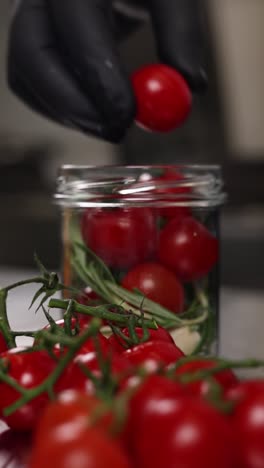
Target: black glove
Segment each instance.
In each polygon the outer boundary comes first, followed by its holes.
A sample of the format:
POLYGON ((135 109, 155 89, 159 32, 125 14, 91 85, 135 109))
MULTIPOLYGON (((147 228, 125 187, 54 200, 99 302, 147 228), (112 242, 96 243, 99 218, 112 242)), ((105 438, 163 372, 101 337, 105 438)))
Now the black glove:
MULTIPOLYGON (((112 142, 120 141, 133 121, 135 114, 135 101, 129 79, 126 75, 119 58, 116 42, 114 9, 110 0, 21 0, 11 25, 10 32, 8 63, 8 78, 11 89, 34 110, 64 125, 75 128, 112 142)), ((152 18, 157 47, 161 61, 177 69, 183 74, 194 91, 202 90, 206 82, 206 77, 202 67, 202 52, 198 0, 145 0, 152 18)), ((120 12, 118 18, 120 22, 120 12)))

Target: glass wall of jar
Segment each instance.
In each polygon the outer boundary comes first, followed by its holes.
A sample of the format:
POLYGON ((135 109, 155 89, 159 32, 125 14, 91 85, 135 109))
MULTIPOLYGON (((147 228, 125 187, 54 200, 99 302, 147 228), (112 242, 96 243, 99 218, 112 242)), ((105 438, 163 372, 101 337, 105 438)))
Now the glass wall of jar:
POLYGON ((221 170, 218 166, 173 165, 167 166, 106 166, 102 167, 80 166, 64 166, 60 169, 55 197, 56 202, 62 209, 63 276, 64 283, 76 289, 74 297, 80 303, 90 305, 115 304, 132 313, 154 318, 157 324, 169 330, 176 344, 187 354, 217 352, 218 321, 219 261, 219 210, 225 199, 221 170))

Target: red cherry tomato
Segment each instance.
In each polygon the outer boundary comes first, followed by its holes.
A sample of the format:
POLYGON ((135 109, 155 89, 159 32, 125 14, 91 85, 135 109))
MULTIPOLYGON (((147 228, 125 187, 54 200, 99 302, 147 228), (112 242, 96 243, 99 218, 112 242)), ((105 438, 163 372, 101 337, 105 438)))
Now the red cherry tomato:
POLYGON ((159 249, 158 254, 160 262, 175 272, 179 279, 186 282, 197 280, 209 273, 216 263, 218 259, 219 241, 204 226, 192 217, 173 219, 165 226, 160 235, 159 249))
MULTIPOLYGON (((75 320, 77 319, 74 317, 72 317, 71 320, 71 329, 73 332, 76 328, 76 331, 79 324, 80 330, 80 331, 88 327, 89 326, 84 319, 84 321, 75 320)), ((62 330, 65 329, 65 323, 64 319, 57 319, 55 323, 58 327, 62 329, 62 330)), ((52 326, 49 324, 44 327, 44 330, 50 330, 52 326)))
POLYGON ((94 429, 88 429, 78 437, 73 437, 72 440, 61 440, 59 434, 47 443, 44 441, 33 449, 33 453, 29 464, 29 468, 62 468, 132 468, 126 456, 116 442, 108 437, 101 431, 94 429))
POLYGON ((136 441, 134 450, 135 458, 135 465, 139 468, 158 468, 162 467, 173 468, 177 466, 187 468, 234 468, 235 464, 235 457, 232 434, 228 421, 223 415, 201 399, 194 399, 179 396, 178 398, 162 398, 153 405, 147 405, 147 409, 144 413, 144 418, 140 419, 136 431, 136 441))
MULTIPOLYGON (((166 169, 163 174, 159 177, 156 178, 152 181, 165 185, 155 189, 154 193, 159 195, 161 200, 165 203, 171 203, 173 195, 177 196, 174 201, 183 202, 189 199, 185 196, 191 193, 191 188, 186 186, 180 186, 178 182, 184 182, 185 180, 184 176, 180 173, 173 169, 166 169)), ((190 208, 183 206, 165 206, 157 209, 160 216, 167 218, 183 217, 191 214, 190 208)))
MULTIPOLYGON (((109 349, 108 340, 99 332, 96 337, 96 339, 92 338, 87 339, 87 340, 80 349, 77 354, 84 354, 88 352, 94 352, 99 346, 99 349, 106 353, 109 349)), ((81 313, 77 320, 74 316, 71 320, 71 325, 72 331, 78 330, 78 334, 82 334, 89 326, 90 321, 88 316, 88 322, 85 316, 81 316, 81 313)), ((60 328, 65 329, 65 323, 64 319, 60 319, 56 321, 56 325, 60 328)), ((55 345, 55 349, 60 352, 61 348, 59 343, 55 345)), ((43 329, 49 330, 51 327, 50 323, 43 329)), ((67 347, 63 345, 63 353, 67 352, 67 347)), ((38 343, 36 339, 35 344, 38 343)), ((58 355, 60 353, 55 353, 58 355)))
POLYGON ((122 286, 131 291, 137 289, 141 291, 143 295, 173 312, 178 313, 182 312, 184 307, 184 288, 173 273, 162 265, 155 263, 145 263, 136 266, 126 274, 122 281, 122 286))
POLYGON ((132 83, 137 103, 137 109, 136 122, 141 126, 151 131, 164 132, 169 132, 182 125, 190 114, 192 103, 192 94, 184 78, 174 69, 162 64, 154 64, 143 67, 132 74, 132 83))
MULTIPOLYGON (((77 355, 59 379, 56 385, 56 392, 59 393, 65 390, 75 390, 79 392, 83 392, 89 395, 95 395, 95 387, 93 382, 85 373, 83 369, 87 368, 94 376, 98 377, 102 376, 102 371, 97 352, 93 350, 77 355)), ((131 368, 130 362, 124 356, 109 352, 104 353, 104 349, 102 349, 102 353, 104 360, 108 356, 110 360, 110 370, 111 376, 115 379, 119 379, 123 374, 125 375, 129 373, 131 368)))
MULTIPOLYGON (((182 365, 176 370, 175 374, 179 376, 183 376, 185 374, 193 374, 197 372, 202 370, 211 369, 217 366, 217 360, 201 359, 200 358, 187 362, 182 365)), ((218 372, 214 374, 209 378, 213 378, 221 386, 224 391, 231 389, 237 385, 239 381, 235 375, 232 370, 224 370, 218 372)), ((197 396, 207 396, 211 388, 210 381, 206 380, 193 381, 187 384, 188 393, 197 396)))
POLYGON ((238 448, 239 458, 239 462, 238 466, 242 468, 259 468, 264 466, 264 446, 263 442, 264 438, 264 394, 262 389, 261 392, 250 394, 236 406, 232 418, 232 428, 236 437, 236 441, 238 448))
MULTIPOLYGON (((159 326, 157 330, 148 329, 149 337, 146 341, 163 341, 168 342, 174 344, 173 339, 168 331, 159 326)), ((120 337, 114 334, 109 337, 108 341, 111 349, 116 352, 123 352, 127 348, 136 346, 136 344, 130 346, 120 337)), ((144 333, 142 328, 137 327, 135 330, 136 334, 139 339, 142 339, 144 333)), ((130 334, 128 328, 123 328, 122 332, 125 336, 129 338, 130 334)))
POLYGON ((170 364, 177 362, 180 358, 184 356, 183 352, 174 344, 167 342, 154 340, 156 341, 149 341, 138 345, 134 347, 123 352, 123 356, 130 362, 132 366, 142 366, 148 371, 153 373, 161 367, 164 367, 170 364))
MULTIPOLYGON (((125 425, 122 439, 129 450, 133 453, 134 447, 137 441, 137 430, 140 423, 151 410, 156 404, 159 405, 161 401, 166 401, 167 403, 172 400, 174 402, 177 397, 184 395, 184 387, 177 382, 170 380, 163 376, 156 375, 154 374, 149 376, 139 384, 137 385, 136 390, 129 402, 127 419, 125 425)), ((125 390, 135 386, 133 385, 125 388, 125 390)))
POLYGON ((95 305, 101 304, 102 302, 98 295, 89 287, 88 287, 84 289, 81 295, 77 297, 76 301, 81 304, 90 306, 95 305))
POLYGON ((107 432, 113 422, 113 416, 110 411, 105 406, 105 413, 102 413, 102 417, 95 419, 95 412, 102 408, 102 402, 95 397, 90 395, 91 396, 74 391, 67 391, 60 394, 58 400, 50 403, 45 409, 40 419, 35 432, 34 439, 34 444, 42 444, 44 439, 46 444, 49 438, 50 442, 60 432, 61 436, 64 440, 71 439, 75 436, 76 438, 85 431, 88 427, 95 426, 107 432))
MULTIPOLYGON (((14 350, 1 354, 1 362, 8 367, 8 375, 14 379, 18 384, 27 389, 35 387, 43 382, 55 368, 56 362, 51 358, 47 352, 43 351, 19 352, 14 350)), ((1 418, 7 423, 10 428, 17 430, 30 430, 34 427, 49 399, 48 395, 43 394, 32 400, 28 403, 24 405, 9 416, 3 416, 3 410, 17 400, 21 396, 18 392, 5 383, 0 383, 0 408, 1 418)))
POLYGON ((254 394, 257 393, 263 393, 264 395, 264 380, 248 380, 246 381, 242 381, 233 386, 226 391, 225 396, 228 400, 236 402, 240 402, 245 399, 249 396, 254 394))
POLYGON ((94 251, 108 266, 119 268, 129 268, 137 263, 145 260, 151 257, 156 246, 157 234, 155 219, 151 210, 147 208, 130 208, 128 209, 118 209, 112 210, 94 209, 85 211, 83 215, 81 225, 83 238, 88 247, 94 251))

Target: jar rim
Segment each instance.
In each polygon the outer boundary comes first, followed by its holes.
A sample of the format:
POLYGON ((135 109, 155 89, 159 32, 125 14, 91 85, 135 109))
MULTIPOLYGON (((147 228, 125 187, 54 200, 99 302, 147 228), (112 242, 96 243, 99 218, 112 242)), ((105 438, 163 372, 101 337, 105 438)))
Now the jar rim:
POLYGON ((222 169, 220 165, 196 164, 168 164, 146 165, 79 165, 67 164, 60 167, 58 174, 56 191, 54 195, 54 200, 56 204, 63 206, 84 208, 89 207, 108 207, 143 206, 147 204, 153 206, 187 206, 197 208, 217 207, 223 205, 226 199, 226 194, 223 189, 222 169), (179 175, 177 179, 169 178, 162 178, 163 171, 169 171, 179 175), (166 192, 166 199, 163 198, 166 192))

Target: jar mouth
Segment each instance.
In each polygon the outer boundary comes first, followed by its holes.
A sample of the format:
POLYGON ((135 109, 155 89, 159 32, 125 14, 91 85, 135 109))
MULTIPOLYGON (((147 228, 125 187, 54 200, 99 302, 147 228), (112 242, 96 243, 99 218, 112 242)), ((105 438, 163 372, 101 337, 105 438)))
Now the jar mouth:
POLYGON ((149 205, 154 207, 171 206, 204 208, 221 206, 226 201, 226 195, 223 189, 223 183, 221 167, 217 165, 157 165, 149 166, 145 165, 139 166, 86 166, 64 165, 60 168, 57 180, 57 188, 54 198, 56 204, 63 206, 84 208, 91 207, 111 207, 144 206, 149 205))

